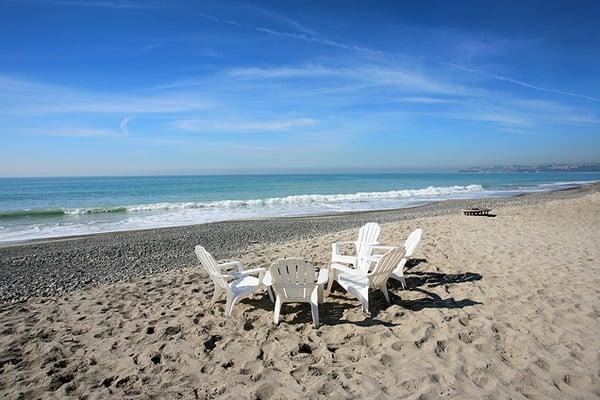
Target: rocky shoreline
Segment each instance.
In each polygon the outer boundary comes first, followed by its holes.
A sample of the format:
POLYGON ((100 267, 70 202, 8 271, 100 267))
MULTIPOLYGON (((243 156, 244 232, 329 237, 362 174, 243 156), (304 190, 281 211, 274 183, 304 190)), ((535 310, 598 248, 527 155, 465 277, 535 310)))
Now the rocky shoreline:
POLYGON ((193 251, 194 245, 201 244, 208 248, 218 259, 235 257, 250 245, 279 242, 316 236, 357 227, 367 222, 385 223, 422 217, 455 214, 463 208, 475 203, 484 204, 495 209, 513 205, 533 205, 558 199, 579 197, 592 192, 600 191, 600 184, 591 184, 572 189, 523 195, 507 198, 476 200, 457 200, 445 201, 407 209, 351 213, 339 215, 230 221, 179 227, 108 233, 4 245, 0 249, 0 304, 25 300, 30 297, 59 295, 75 290, 100 284, 132 280, 141 277, 192 266, 197 264, 193 251))

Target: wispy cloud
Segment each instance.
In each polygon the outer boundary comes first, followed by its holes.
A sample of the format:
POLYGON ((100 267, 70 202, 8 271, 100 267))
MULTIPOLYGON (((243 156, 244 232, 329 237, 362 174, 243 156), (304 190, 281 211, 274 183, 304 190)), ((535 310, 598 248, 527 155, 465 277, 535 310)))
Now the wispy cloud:
POLYGON ((330 39, 326 37, 312 36, 305 33, 288 32, 280 31, 263 27, 254 27, 257 31, 279 37, 304 41, 310 43, 314 43, 337 48, 361 52, 371 55, 383 55, 381 51, 374 50, 367 47, 346 43, 330 39))
POLYGON ((120 0, 86 0, 1 0, 0 2, 11 3, 27 3, 57 6, 89 7, 98 8, 130 9, 140 9, 164 7, 165 3, 163 2, 148 1, 140 2, 142 1, 120 0))
POLYGON ((600 102, 600 98, 577 93, 573 92, 554 89, 540 86, 519 80, 499 75, 487 73, 479 70, 458 65, 453 63, 439 62, 442 65, 444 65, 466 72, 501 81, 512 83, 523 87, 540 91, 574 97, 588 100, 596 102, 600 102))
POLYGON ((318 123, 318 120, 311 118, 291 118, 287 119, 263 120, 242 121, 238 120, 223 120, 187 119, 172 121, 171 126, 178 129, 190 132, 234 132, 238 133, 259 132, 278 132, 287 131, 294 128, 309 127, 318 123))
POLYGON ((453 100, 445 98, 425 97, 404 97, 402 98, 394 99, 393 102, 409 103, 426 104, 439 104, 452 102, 453 100))
POLYGON ((145 114, 176 113, 207 109, 213 106, 214 102, 202 98, 196 94, 179 92, 178 93, 166 92, 155 96, 111 94, 55 85, 50 85, 20 78, 0 75, 0 103, 3 107, 0 111, 0 115, 5 113, 10 114, 18 113, 25 114, 82 113, 116 113, 145 114))
POLYGON ((318 76, 340 76, 345 75, 345 71, 343 69, 339 69, 318 65, 309 64, 301 66, 265 68, 248 67, 250 68, 233 68, 229 70, 229 74, 233 76, 249 79, 289 78, 313 77, 318 76))
MULTIPOLYGON (((243 27, 251 28, 270 35, 324 45, 337 48, 365 53, 370 55, 385 56, 392 56, 391 54, 366 47, 334 40, 323 36, 317 32, 303 28, 303 33, 280 31, 268 28, 262 27, 244 25, 236 21, 226 20, 207 15, 202 15, 211 19, 243 27)), ((507 82, 531 89, 551 93, 580 98, 596 102, 600 102, 600 98, 573 92, 544 87, 519 80, 500 75, 488 73, 448 62, 442 62, 434 60, 429 60, 439 64, 447 66, 467 72, 493 79, 507 82)), ((478 53, 483 48, 488 48, 489 44, 482 42, 473 42, 477 43, 478 53)))
POLYGON ((393 68, 377 65, 368 65, 351 68, 335 68, 311 64, 298 67, 268 68, 236 68, 229 71, 231 75, 247 79, 299 78, 310 78, 325 77, 357 82, 367 86, 401 87, 406 90, 427 93, 434 93, 458 95, 467 95, 471 93, 471 89, 463 86, 441 81, 421 72, 399 66, 393 68))
POLYGON ((153 2, 142 2, 121 0, 105 1, 51 0, 37 0, 36 3, 68 6, 89 7, 95 7, 127 9, 164 8, 197 16, 215 22, 252 30, 274 36, 296 40, 338 48, 348 50, 356 51, 372 55, 380 55, 384 53, 367 47, 328 38, 313 30, 284 15, 261 9, 261 13, 271 18, 284 23, 299 31, 297 32, 282 31, 266 27, 246 24, 232 19, 225 18, 202 12, 195 11, 187 7, 182 6, 175 3, 153 2))
POLYGON ((82 126, 80 127, 70 127, 58 128, 40 129, 33 132, 34 136, 62 137, 81 138, 121 138, 125 136, 123 132, 106 129, 82 126))
MULTIPOLYGON (((366 47, 334 40, 325 37, 314 31, 310 31, 311 33, 306 33, 306 30, 302 33, 279 31, 263 27, 251 27, 256 30, 265 33, 276 36, 334 47, 342 49, 362 52, 370 55, 385 56, 391 56, 391 54, 366 47)), ((453 63, 430 60, 439 64, 447 66, 467 72, 493 79, 507 82, 531 89, 551 93, 580 98, 596 102, 600 102, 600 98, 573 92, 544 87, 501 75, 493 74, 458 65, 453 63)), ((483 48, 489 48, 489 44, 484 42, 472 42, 477 44, 478 53, 483 48)), ((232 21, 239 26, 245 26, 234 21, 232 21)))
POLYGON ((122 132, 126 135, 129 135, 128 126, 129 122, 133 120, 135 116, 131 115, 133 116, 128 116, 122 119, 120 124, 120 128, 122 132))
POLYGON ((474 121, 480 121, 497 123, 504 126, 521 127, 531 127, 535 125, 534 121, 524 116, 513 113, 500 111, 484 111, 484 112, 473 114, 457 114, 453 117, 474 121))
POLYGON ((583 109, 580 107, 577 108, 553 101, 545 100, 515 99, 511 101, 513 105, 526 110, 537 117, 552 121, 568 124, 595 125, 600 125, 600 118, 596 117, 591 111, 583 109))
POLYGON ((255 4, 247 3, 243 5, 244 7, 254 13, 271 21, 275 23, 309 35, 316 36, 320 36, 320 34, 313 29, 286 15, 282 14, 270 9, 265 8, 255 4))
MULTIPOLYGON (((399 54, 392 54, 368 47, 329 38, 287 16, 257 7, 253 8, 268 16, 273 20, 281 22, 297 31, 283 31, 269 27, 247 24, 236 20, 225 18, 202 12, 196 11, 177 3, 161 2, 150 1, 146 2, 127 0, 28 0, 34 3, 64 6, 94 7, 125 9, 163 8, 198 16, 215 22, 252 30, 273 36, 327 46, 346 50, 355 51, 372 56, 382 56, 386 58, 399 56, 399 54)), ((600 102, 600 98, 571 91, 556 89, 542 86, 505 76, 486 72, 473 68, 463 66, 450 62, 428 59, 432 62, 466 72, 488 78, 509 83, 534 90, 593 101, 600 102)), ((465 44, 465 52, 479 54, 495 47, 500 43, 505 43, 500 39, 488 40, 478 39, 472 39, 465 44)), ((6 2, 14 2, 14 0, 0 0, 6 2)), ((428 57, 419 57, 426 60, 428 57)))

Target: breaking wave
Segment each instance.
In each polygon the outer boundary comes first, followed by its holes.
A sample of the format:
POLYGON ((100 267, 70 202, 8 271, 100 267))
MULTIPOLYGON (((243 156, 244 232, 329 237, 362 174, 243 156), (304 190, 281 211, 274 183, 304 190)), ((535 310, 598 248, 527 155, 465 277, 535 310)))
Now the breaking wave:
POLYGON ((122 206, 120 207, 96 208, 72 209, 31 209, 8 211, 0 211, 0 219, 36 217, 38 218, 49 217, 53 217, 67 215, 101 214, 125 212, 129 211, 127 207, 122 206))
POLYGON ((412 189, 378 192, 361 192, 349 194, 317 194, 295 195, 260 199, 240 200, 225 200, 206 202, 157 203, 115 207, 39 209, 8 211, 0 211, 0 219, 12 218, 43 217, 54 217, 64 215, 78 215, 135 212, 144 212, 178 210, 195 209, 221 209, 254 208, 280 206, 323 205, 341 203, 357 203, 384 200, 419 198, 427 199, 436 197, 478 192, 483 190, 482 185, 467 185, 469 186, 430 187, 422 189, 412 189))

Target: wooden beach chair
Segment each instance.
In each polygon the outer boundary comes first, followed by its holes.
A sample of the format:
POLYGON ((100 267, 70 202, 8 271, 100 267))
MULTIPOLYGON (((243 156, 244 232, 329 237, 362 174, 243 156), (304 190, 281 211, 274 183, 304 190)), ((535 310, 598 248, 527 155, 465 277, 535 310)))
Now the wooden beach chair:
POLYGON ((462 210, 463 214, 469 216, 488 216, 491 211, 492 210, 488 208, 470 207, 472 208, 464 209, 462 210))

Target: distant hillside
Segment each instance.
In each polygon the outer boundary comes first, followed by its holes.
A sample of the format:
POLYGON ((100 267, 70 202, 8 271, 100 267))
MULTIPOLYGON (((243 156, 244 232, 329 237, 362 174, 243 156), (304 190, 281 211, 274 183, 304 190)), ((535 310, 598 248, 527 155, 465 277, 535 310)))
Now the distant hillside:
POLYGON ((586 164, 553 164, 532 166, 518 165, 487 166, 473 167, 461 170, 458 172, 473 173, 501 173, 524 172, 555 172, 559 171, 570 172, 596 172, 600 171, 600 163, 588 163, 586 164))

